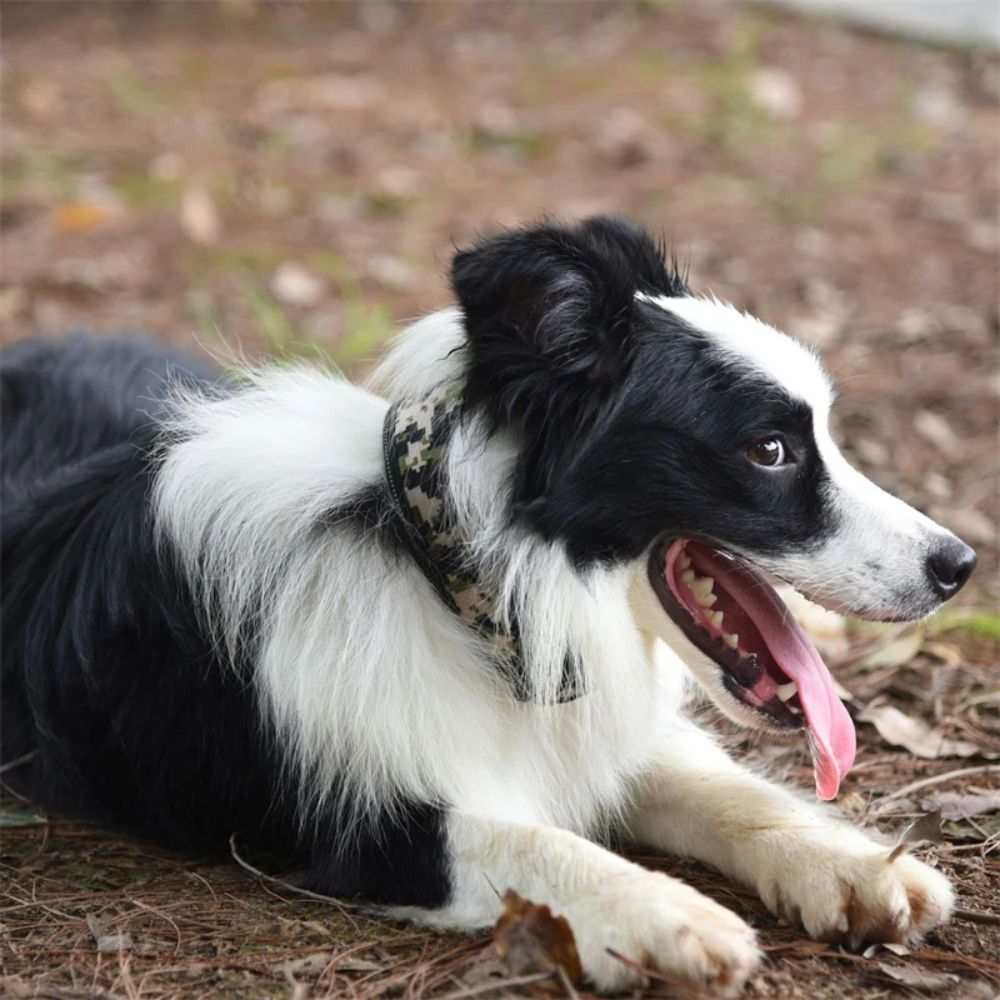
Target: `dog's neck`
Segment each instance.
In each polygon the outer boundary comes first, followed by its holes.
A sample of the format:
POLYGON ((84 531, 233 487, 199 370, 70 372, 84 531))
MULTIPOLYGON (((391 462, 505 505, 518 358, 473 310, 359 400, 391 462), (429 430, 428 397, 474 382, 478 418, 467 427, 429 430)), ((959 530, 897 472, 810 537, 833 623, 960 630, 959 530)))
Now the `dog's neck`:
MULTIPOLYGON (((534 700, 522 650, 518 623, 502 613, 498 596, 470 555, 468 542, 449 504, 445 459, 453 429, 462 416, 463 403, 459 393, 439 393, 420 398, 399 400, 389 408, 383 427, 383 450, 387 487, 394 511, 401 524, 409 551, 446 606, 457 615, 484 640, 490 656, 521 702, 534 700)), ((565 672, 567 680, 559 694, 559 701, 573 700, 579 693, 570 680, 576 674, 570 669, 565 672)))

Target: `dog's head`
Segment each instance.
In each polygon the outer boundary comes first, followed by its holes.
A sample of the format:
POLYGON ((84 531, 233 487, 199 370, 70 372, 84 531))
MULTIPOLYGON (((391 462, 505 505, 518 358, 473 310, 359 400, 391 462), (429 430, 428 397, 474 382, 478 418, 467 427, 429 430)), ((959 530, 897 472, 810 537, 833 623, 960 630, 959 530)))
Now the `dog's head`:
POLYGON ((831 797, 854 752, 854 729, 812 644, 754 566, 778 576, 818 603, 850 615, 889 622, 925 617, 964 585, 976 563, 973 551, 941 526, 877 487, 847 463, 827 431, 832 388, 816 357, 783 333, 714 299, 695 297, 647 234, 622 219, 595 218, 573 228, 550 223, 497 235, 455 255, 452 278, 467 326, 466 402, 482 409, 495 426, 513 426, 523 443, 513 491, 513 517, 546 538, 560 541, 578 566, 630 563, 640 568, 632 594, 638 624, 678 649, 717 704, 740 723, 773 730, 808 727, 815 750, 819 793, 831 797))

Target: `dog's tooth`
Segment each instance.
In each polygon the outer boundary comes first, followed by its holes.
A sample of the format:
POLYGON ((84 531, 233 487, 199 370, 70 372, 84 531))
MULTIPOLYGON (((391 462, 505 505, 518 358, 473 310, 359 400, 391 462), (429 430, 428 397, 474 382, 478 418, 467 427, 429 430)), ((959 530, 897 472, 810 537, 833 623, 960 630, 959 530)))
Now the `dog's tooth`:
POLYGON ((726 645, 734 649, 738 648, 739 635, 734 633, 735 634, 724 634, 723 639, 726 645))
POLYGON ((677 559, 678 564, 682 570, 689 568, 691 565, 691 560, 689 556, 682 552, 677 559))
POLYGON ((777 686, 776 691, 779 698, 782 702, 788 702, 798 691, 797 685, 794 681, 789 683, 777 686))
POLYGON ((801 715, 802 713, 801 709, 793 705, 786 705, 786 708, 794 715, 801 715))
POLYGON ((692 569, 686 569, 681 572, 680 577, 681 581, 689 587, 693 584, 696 578, 696 575, 692 569))
POLYGON ((723 619, 723 612, 719 611, 707 613, 706 617, 707 621, 714 627, 721 630, 723 619))
POLYGON ((689 586, 697 602, 705 606, 710 606, 712 602, 707 600, 713 589, 714 585, 714 579, 710 577, 696 577, 689 586))

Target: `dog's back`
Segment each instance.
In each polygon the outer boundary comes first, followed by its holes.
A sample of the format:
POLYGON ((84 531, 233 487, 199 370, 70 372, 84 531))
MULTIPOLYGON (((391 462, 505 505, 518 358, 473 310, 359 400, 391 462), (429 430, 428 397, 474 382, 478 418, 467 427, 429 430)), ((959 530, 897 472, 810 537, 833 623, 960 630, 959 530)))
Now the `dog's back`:
MULTIPOLYGON (((159 784, 168 811, 170 760, 152 761, 149 755, 164 754, 171 733, 183 732, 168 702, 179 661, 210 663, 211 655, 186 611, 181 584, 158 586, 168 569, 157 557, 146 504, 152 473, 149 452, 157 430, 156 418, 170 382, 215 379, 215 368, 140 337, 101 340, 77 334, 62 340, 27 340, 0 354, 2 386, 2 563, 3 569, 2 760, 21 762, 4 779, 41 801, 69 811, 139 827, 160 826, 164 817, 129 815, 140 784, 159 784), (116 690, 143 691, 129 702, 129 717, 116 717, 116 690), (170 609, 150 597, 155 591, 176 595, 170 609)), ((193 741, 206 719, 188 721, 193 741)), ((208 680, 206 705, 212 701, 213 682, 208 680)))
POLYGON ((4 458, 0 484, 3 507, 28 500, 33 492, 52 475, 65 474, 77 463, 102 450, 126 442, 150 422, 150 415, 162 398, 168 375, 213 379, 215 370, 153 341, 131 337, 100 340, 82 334, 62 339, 37 339, 25 341, 6 349, 0 357, 0 427, 4 458))

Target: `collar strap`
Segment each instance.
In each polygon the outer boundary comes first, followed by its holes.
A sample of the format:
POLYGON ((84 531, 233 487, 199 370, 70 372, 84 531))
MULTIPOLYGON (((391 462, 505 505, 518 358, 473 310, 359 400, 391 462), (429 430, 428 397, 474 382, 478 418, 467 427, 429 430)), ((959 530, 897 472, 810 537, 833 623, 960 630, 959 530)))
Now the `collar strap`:
MULTIPOLYGON (((499 623, 499 600, 481 572, 469 559, 467 544, 449 508, 444 460, 455 424, 462 414, 462 400, 456 395, 441 395, 396 402, 390 406, 383 427, 383 449, 386 479, 393 507, 405 528, 404 533, 410 552, 445 604, 484 639, 492 651, 496 665, 520 701, 533 701, 521 648, 521 640, 516 620, 506 626, 499 623)), ((573 680, 575 673, 568 663, 558 701, 569 701, 578 696, 573 680)))

